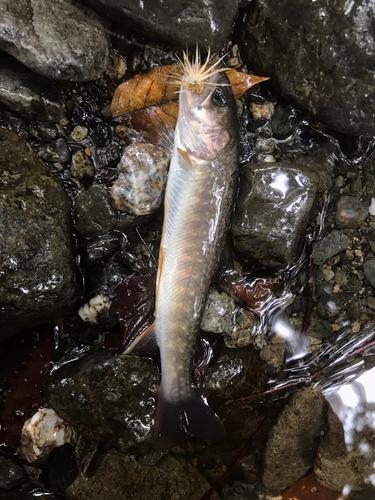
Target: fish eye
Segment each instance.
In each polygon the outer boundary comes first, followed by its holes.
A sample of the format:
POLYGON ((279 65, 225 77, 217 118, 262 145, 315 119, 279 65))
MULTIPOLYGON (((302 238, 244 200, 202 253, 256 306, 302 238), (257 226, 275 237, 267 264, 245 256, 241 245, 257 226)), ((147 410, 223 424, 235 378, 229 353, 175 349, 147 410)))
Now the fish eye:
POLYGON ((214 90, 214 91, 212 95, 212 100, 215 105, 219 107, 223 107, 228 105, 230 103, 231 95, 229 87, 219 87, 214 90))

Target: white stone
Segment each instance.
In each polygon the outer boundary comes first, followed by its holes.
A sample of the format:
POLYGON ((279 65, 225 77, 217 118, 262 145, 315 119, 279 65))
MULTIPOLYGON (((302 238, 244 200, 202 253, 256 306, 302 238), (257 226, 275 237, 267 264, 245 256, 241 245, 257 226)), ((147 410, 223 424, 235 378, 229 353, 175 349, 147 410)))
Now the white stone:
POLYGON ((33 417, 26 421, 22 429, 21 440, 21 450, 24 457, 31 463, 47 457, 54 448, 61 446, 65 443, 65 426, 62 419, 57 415, 53 409, 45 408, 41 408, 33 417))
POLYGON ((167 151, 152 144, 143 144, 137 143, 129 146, 125 151, 118 165, 117 169, 119 175, 111 189, 111 197, 113 207, 121 211, 129 212, 135 215, 147 215, 159 208, 162 202, 163 194, 167 179, 167 172, 170 156, 167 151))
POLYGON ((82 320, 89 323, 96 324, 98 315, 102 312, 109 309, 111 304, 111 300, 107 297, 103 295, 99 294, 91 299, 88 303, 84 304, 79 310, 78 313, 82 320))

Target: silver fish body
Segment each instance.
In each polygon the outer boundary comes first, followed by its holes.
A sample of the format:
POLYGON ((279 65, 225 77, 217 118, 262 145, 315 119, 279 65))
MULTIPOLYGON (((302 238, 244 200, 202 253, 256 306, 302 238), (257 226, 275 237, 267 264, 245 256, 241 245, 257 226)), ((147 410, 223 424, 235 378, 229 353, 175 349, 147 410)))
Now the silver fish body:
POLYGON ((161 357, 162 379, 159 395, 156 426, 157 447, 169 448, 184 441, 187 432, 201 439, 212 440, 223 436, 224 428, 219 418, 204 402, 193 387, 191 378, 192 354, 211 281, 215 272, 225 244, 235 195, 238 160, 238 137, 236 104, 227 77, 221 72, 215 72, 205 81, 204 92, 199 94, 184 88, 180 94, 179 113, 165 197, 165 213, 157 279, 155 321, 149 332, 155 334, 161 357))
POLYGON ((179 115, 175 133, 175 139, 165 198, 165 213, 158 274, 156 307, 154 329, 161 355, 162 376, 157 423, 157 432, 163 447, 170 447, 183 439, 181 429, 201 438, 213 439, 223 434, 223 427, 217 416, 207 407, 193 389, 191 378, 192 352, 200 324, 209 288, 224 247, 230 222, 236 186, 238 159, 238 140, 236 104, 224 73, 217 73, 210 78, 202 96, 185 89, 180 95, 179 115), (215 87, 217 83, 225 86, 215 87))

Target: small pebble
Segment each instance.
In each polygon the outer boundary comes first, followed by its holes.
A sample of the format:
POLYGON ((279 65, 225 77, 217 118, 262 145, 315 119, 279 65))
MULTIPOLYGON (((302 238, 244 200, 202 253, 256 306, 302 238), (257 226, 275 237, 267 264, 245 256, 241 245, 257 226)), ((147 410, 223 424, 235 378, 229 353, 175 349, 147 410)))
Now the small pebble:
POLYGON ((253 102, 250 105, 250 110, 253 116, 254 120, 267 119, 267 120, 271 118, 273 114, 274 110, 274 104, 270 102, 265 101, 263 104, 257 104, 253 102))
POLYGON ((94 166, 90 158, 82 151, 77 151, 72 158, 72 162, 70 168, 70 172, 71 176, 77 179, 82 180, 86 176, 90 178, 94 178, 95 171, 94 166))
POLYGON ((368 214, 368 209, 357 197, 351 196, 342 196, 337 204, 336 223, 337 227, 355 228, 359 228, 366 218, 368 214))
POLYGON ((201 322, 201 329, 207 332, 219 334, 229 334, 232 332, 234 324, 233 315, 235 308, 235 300, 225 293, 219 293, 217 290, 212 288, 209 293, 201 322))
POLYGON ((375 198, 372 198, 371 201, 371 203, 369 207, 369 212, 371 216, 375 216, 375 198))
POLYGON ((76 126, 75 126, 70 135, 70 139, 75 142, 80 142, 84 140, 87 137, 88 133, 88 128, 83 126, 78 125, 76 126))
POLYGON ((70 161, 70 153, 67 144, 63 138, 59 138, 49 144, 44 148, 39 151, 39 154, 44 161, 53 162, 66 162, 70 161))

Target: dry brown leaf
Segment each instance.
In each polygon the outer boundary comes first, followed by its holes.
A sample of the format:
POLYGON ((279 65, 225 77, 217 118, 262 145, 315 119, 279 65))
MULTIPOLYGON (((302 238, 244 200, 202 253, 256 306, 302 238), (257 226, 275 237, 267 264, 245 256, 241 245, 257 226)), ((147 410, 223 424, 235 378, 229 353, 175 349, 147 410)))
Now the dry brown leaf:
POLYGON ((179 86, 173 83, 178 77, 177 75, 181 74, 182 68, 179 64, 153 68, 150 72, 141 75, 137 75, 121 84, 115 91, 111 105, 111 112, 113 117, 126 113, 161 104, 178 99, 179 86))
MULTIPOLYGON (((116 90, 111 105, 111 110, 112 116, 116 117, 125 113, 137 111, 148 107, 161 105, 178 99, 178 95, 179 86, 174 83, 182 73, 182 65, 169 65, 152 69, 148 74, 137 75, 123 83, 116 90)), ((259 77, 242 73, 230 68, 226 73, 232 85, 233 92, 236 99, 242 96, 248 89, 256 84, 269 79, 266 77, 259 77)))
POLYGON ((256 84, 269 79, 269 77, 260 77, 243 73, 233 70, 227 70, 226 74, 232 86, 233 93, 235 98, 237 99, 243 95, 248 89, 256 84))

